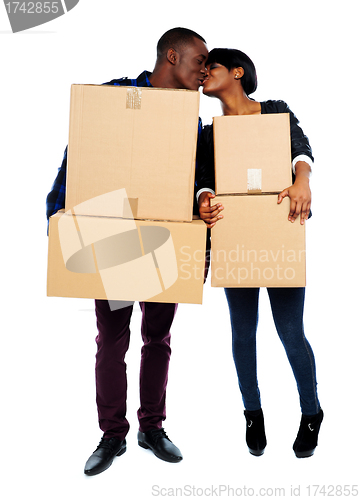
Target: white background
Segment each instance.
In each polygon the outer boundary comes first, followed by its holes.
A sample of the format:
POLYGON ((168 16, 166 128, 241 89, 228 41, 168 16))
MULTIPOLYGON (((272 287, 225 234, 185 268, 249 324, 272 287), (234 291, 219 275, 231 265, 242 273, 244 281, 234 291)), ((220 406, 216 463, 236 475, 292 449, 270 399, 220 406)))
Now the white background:
MULTIPOLYGON (((1 435, 1 485, 6 499, 47 499, 80 498, 149 499, 169 493, 200 495, 223 484, 243 496, 259 493, 259 487, 269 488, 267 497, 276 496, 275 488, 285 488, 287 499, 299 492, 301 497, 308 497, 307 485, 325 485, 331 494, 330 485, 353 485, 358 483, 359 409, 358 288, 359 278, 358 193, 359 179, 358 18, 356 1, 288 1, 168 2, 126 2, 81 0, 78 6, 60 18, 27 32, 12 34, 4 7, 0 7, 1 91, 1 282, 2 286, 1 435), (67 141, 70 84, 75 83, 100 83, 125 76, 134 78, 144 70, 153 70, 157 40, 166 30, 181 25, 198 31, 207 41, 209 48, 227 46, 241 49, 253 59, 257 68, 259 84, 255 100, 284 99, 298 117, 311 143, 316 161, 312 181, 314 217, 307 224, 307 287, 305 330, 316 356, 319 394, 325 417, 314 457, 298 460, 291 449, 300 423, 298 396, 292 373, 273 325, 266 292, 262 289, 258 338, 258 369, 268 442, 264 457, 252 457, 246 449, 243 409, 231 354, 231 336, 227 306, 223 290, 205 286, 203 305, 180 305, 172 331, 173 356, 170 368, 165 429, 185 457, 180 464, 164 463, 137 445, 138 374, 140 350, 140 313, 137 305, 133 313, 131 346, 127 356, 129 381, 128 414, 131 428, 127 438, 129 450, 103 474, 90 478, 83 476, 84 463, 100 441, 95 402, 94 365, 96 328, 92 300, 46 298, 47 245, 45 199, 59 168, 67 141)), ((217 102, 201 95, 201 115, 205 125, 221 110, 217 102)))

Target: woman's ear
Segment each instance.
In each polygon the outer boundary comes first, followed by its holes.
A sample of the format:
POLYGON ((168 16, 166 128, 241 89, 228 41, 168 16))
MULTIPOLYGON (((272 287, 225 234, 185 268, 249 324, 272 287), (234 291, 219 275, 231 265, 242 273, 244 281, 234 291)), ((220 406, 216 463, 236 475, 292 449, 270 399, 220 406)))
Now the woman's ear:
POLYGON ((234 78, 236 79, 240 79, 244 74, 244 69, 242 67, 238 67, 233 69, 234 78))

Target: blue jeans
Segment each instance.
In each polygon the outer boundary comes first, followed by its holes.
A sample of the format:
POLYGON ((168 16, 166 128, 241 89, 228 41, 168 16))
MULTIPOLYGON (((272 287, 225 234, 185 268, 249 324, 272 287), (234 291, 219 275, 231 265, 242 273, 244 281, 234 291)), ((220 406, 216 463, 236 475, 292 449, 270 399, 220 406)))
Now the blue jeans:
MULTIPOLYGON (((303 315, 305 292, 305 288, 267 288, 274 321, 278 334, 283 345, 295 377, 300 398, 301 411, 305 415, 313 415, 319 412, 320 406, 317 394, 317 387, 315 361, 312 349, 304 334, 303 323, 303 315)), ((233 355, 244 405, 246 410, 255 411, 261 408, 260 392, 258 386, 256 360, 256 334, 258 319, 258 310, 259 288, 224 288, 229 307, 232 330, 232 341, 233 355)))

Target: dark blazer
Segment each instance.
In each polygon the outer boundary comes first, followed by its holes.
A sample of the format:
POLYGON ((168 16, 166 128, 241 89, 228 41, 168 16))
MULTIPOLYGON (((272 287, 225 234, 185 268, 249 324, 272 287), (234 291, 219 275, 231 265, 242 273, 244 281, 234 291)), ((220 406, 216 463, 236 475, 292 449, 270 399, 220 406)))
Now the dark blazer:
MULTIPOLYGON (((202 130, 197 152, 197 164, 195 180, 196 182, 196 192, 203 188, 210 188, 215 190, 214 159, 214 150, 213 125, 207 125, 202 130)), ((261 103, 261 114, 282 113, 290 113, 290 119, 291 151, 292 160, 299 155, 307 155, 313 162, 312 150, 308 139, 303 132, 299 125, 299 121, 284 101, 278 100, 269 100, 261 103)), ((293 181, 294 183, 294 174, 293 181)))

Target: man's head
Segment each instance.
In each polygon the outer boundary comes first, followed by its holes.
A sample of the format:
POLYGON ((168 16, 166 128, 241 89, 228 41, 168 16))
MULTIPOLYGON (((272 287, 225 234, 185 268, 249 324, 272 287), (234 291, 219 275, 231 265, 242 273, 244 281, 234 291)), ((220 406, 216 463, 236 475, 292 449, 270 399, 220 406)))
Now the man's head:
POLYGON ((208 54, 205 40, 200 35, 193 31, 188 29, 179 27, 171 29, 162 35, 157 44, 157 59, 154 71, 153 76, 150 80, 154 86, 173 88, 197 90, 203 82, 205 75, 205 64, 208 54))

